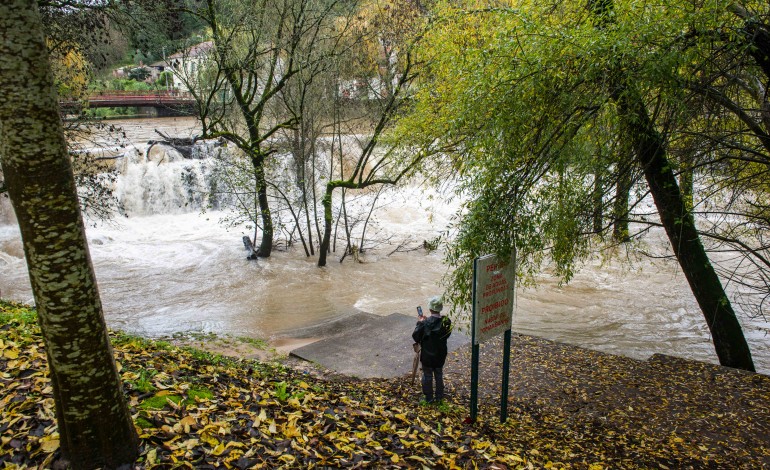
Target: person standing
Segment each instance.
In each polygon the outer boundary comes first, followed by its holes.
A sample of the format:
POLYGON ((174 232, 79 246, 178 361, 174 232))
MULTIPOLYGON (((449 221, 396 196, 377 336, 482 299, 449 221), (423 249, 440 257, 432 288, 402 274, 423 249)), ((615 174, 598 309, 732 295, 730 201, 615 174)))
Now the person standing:
POLYGON ((444 396, 443 368, 447 355, 447 341, 451 333, 451 321, 447 316, 442 316, 443 302, 439 296, 433 296, 428 302, 430 313, 428 317, 420 316, 412 336, 413 340, 421 345, 420 360, 422 367, 422 391, 426 401, 430 403, 443 400, 444 396), (434 392, 434 381, 435 383, 435 395, 434 392))

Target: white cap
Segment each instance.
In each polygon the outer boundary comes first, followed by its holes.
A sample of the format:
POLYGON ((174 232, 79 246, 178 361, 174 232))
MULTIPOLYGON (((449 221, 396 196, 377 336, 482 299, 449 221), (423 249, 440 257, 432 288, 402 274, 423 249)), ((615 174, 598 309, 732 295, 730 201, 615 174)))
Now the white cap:
POLYGON ((433 311, 440 312, 443 308, 443 302, 440 296, 435 296, 431 298, 428 300, 429 309, 433 311))

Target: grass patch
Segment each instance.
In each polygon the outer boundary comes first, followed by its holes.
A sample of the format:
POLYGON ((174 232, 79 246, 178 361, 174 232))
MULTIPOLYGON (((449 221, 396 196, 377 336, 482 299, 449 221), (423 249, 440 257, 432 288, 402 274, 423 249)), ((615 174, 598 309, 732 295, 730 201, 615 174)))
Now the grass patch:
POLYGON ((214 398, 214 394, 211 390, 201 387, 192 387, 186 393, 188 398, 184 399, 182 395, 169 393, 165 391, 160 392, 154 396, 146 399, 139 404, 139 408, 145 410, 160 410, 169 406, 169 401, 176 405, 184 404, 190 406, 194 405, 199 401, 205 401, 214 398))
POLYGON ((175 405, 179 405, 183 401, 182 396, 178 395, 166 395, 158 396, 156 395, 145 400, 140 403, 139 406, 140 409, 149 410, 159 410, 164 408, 169 405, 169 401, 173 402, 175 405))
POLYGON ((152 383, 152 379, 158 372, 154 370, 148 370, 147 369, 139 371, 139 377, 134 381, 130 381, 134 389, 142 393, 148 393, 157 390, 155 386, 152 383))
POLYGON ((172 338, 176 340, 184 341, 188 340, 205 341, 212 341, 217 339, 220 337, 215 333, 211 332, 191 331, 186 332, 179 332, 172 334, 172 338))
POLYGON ((0 323, 6 324, 13 322, 20 324, 24 324, 37 323, 37 314, 35 308, 24 304, 10 301, 0 300, 0 323))
POLYGON ((214 397, 214 393, 210 390, 203 388, 191 388, 187 393, 189 398, 188 402, 194 403, 198 400, 209 400, 214 397))
POLYGON ((266 350, 270 349, 269 343, 266 340, 262 339, 246 337, 237 337, 236 339, 241 342, 252 346, 258 349, 266 350))
POLYGON ((225 365, 229 364, 233 362, 233 360, 221 355, 213 353, 189 346, 185 346, 180 349, 189 354, 191 358, 197 361, 209 363, 213 365, 225 365))
POLYGON ((156 426, 155 425, 146 419, 141 417, 139 417, 135 420, 135 424, 142 429, 154 428, 156 426))

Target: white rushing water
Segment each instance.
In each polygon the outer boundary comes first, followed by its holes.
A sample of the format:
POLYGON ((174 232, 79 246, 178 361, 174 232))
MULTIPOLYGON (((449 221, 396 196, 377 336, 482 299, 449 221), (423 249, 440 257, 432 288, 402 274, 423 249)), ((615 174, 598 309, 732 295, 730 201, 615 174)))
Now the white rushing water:
MULTIPOLYGON (((359 264, 348 259, 340 265, 338 253, 331 256, 327 267, 318 269, 315 258, 306 258, 301 248, 275 252, 271 258, 249 261, 241 241, 243 234, 252 235, 244 226, 225 228, 220 222, 225 212, 201 212, 185 204, 189 195, 179 180, 182 175, 203 177, 207 160, 186 160, 171 152, 154 154, 145 162, 143 141, 157 138, 156 128, 176 137, 194 134, 195 122, 189 119, 167 118, 119 122, 139 150, 130 149, 122 162, 117 191, 130 217, 120 217, 113 223, 87 227, 87 233, 108 324, 113 328, 152 337, 195 331, 265 338, 280 342, 314 335, 314 326, 362 312, 385 316, 396 311, 409 314, 429 297, 441 292, 439 282, 445 271, 441 254, 419 250, 388 255, 395 247, 391 245, 367 253, 359 264)), ((671 262, 639 260, 630 268, 623 263, 590 264, 568 285, 561 287, 545 273, 538 289, 519 289, 514 321, 514 331, 642 359, 656 353, 665 353, 717 363, 705 322, 677 265, 671 262)), ((445 231, 456 207, 431 189, 413 187, 382 194, 373 231, 380 240, 390 236, 393 243, 409 239, 406 245, 413 248, 445 231)), ((6 202, 0 201, 0 294, 3 298, 33 302, 17 227, 12 222, 6 202)), ((770 374, 770 325, 758 319, 741 318, 759 371, 770 374)), ((664 243, 661 232, 653 232, 647 243, 664 243)))

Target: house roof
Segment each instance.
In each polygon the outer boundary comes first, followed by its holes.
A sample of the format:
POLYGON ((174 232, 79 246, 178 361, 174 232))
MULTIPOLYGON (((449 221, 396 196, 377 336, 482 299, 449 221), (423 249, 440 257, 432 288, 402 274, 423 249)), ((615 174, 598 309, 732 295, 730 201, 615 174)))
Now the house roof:
POLYGON ((171 55, 166 59, 168 60, 181 59, 198 57, 207 55, 209 51, 213 49, 214 45, 213 41, 205 41, 192 46, 183 51, 178 52, 171 55))

